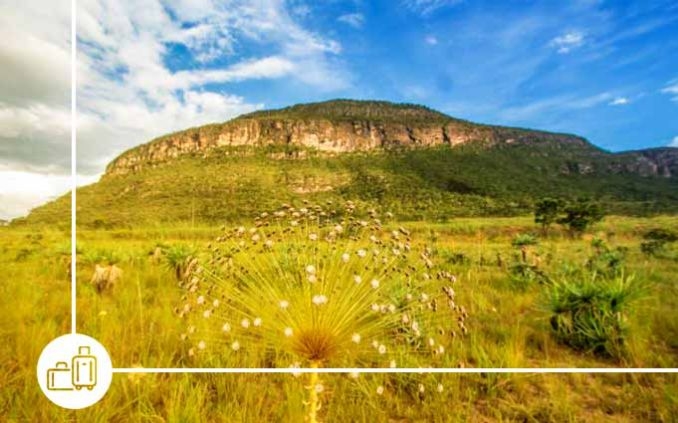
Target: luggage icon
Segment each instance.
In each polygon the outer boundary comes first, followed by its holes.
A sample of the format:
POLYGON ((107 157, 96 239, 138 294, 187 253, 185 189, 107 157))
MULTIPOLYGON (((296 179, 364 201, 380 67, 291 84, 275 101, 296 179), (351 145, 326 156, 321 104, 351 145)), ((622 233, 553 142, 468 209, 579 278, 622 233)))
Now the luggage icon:
POLYGON ((78 354, 72 357, 72 385, 75 389, 80 390, 84 387, 89 390, 93 389, 97 382, 97 360, 95 356, 91 355, 89 346, 80 346, 78 349, 78 354))
POLYGON ((71 370, 66 362, 57 362, 55 368, 49 368, 47 374, 47 389, 54 391, 66 391, 73 390, 73 387, 71 377, 71 370))

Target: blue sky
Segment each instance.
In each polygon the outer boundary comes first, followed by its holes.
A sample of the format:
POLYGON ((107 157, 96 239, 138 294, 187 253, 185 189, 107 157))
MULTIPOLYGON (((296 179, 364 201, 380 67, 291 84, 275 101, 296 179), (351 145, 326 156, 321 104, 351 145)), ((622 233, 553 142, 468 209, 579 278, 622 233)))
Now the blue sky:
MULTIPOLYGON (((375 99, 425 104, 455 117, 481 122, 580 134, 599 146, 616 151, 678 144, 678 1, 638 1, 574 0, 569 1, 409 0, 322 0, 78 0, 78 125, 78 184, 92 183, 102 174, 107 163, 125 150, 166 133, 208 123, 224 121, 254 110, 336 98, 375 99)), ((0 38, 10 41, 0 45, 0 218, 14 217, 68 190, 70 183, 70 1, 56 0, 48 11, 41 0, 0 3, 0 38)))
MULTIPOLYGON (((307 84, 295 78, 279 78, 207 85, 205 89, 231 93, 267 107, 280 107, 295 103, 345 97, 423 103, 454 116, 480 122, 537 128, 583 135, 599 146, 614 151, 670 144, 678 132, 678 2, 579 1, 567 2, 406 0, 398 4, 392 1, 302 2, 288 3, 290 16, 307 30, 338 45, 337 51, 327 53, 323 59, 335 72, 327 74, 327 87, 307 84)), ((236 33, 233 53, 208 63, 194 60, 193 55, 181 45, 175 46, 165 59, 171 71, 208 67, 222 67, 245 59, 277 54, 279 47, 274 40, 263 42, 236 33)))

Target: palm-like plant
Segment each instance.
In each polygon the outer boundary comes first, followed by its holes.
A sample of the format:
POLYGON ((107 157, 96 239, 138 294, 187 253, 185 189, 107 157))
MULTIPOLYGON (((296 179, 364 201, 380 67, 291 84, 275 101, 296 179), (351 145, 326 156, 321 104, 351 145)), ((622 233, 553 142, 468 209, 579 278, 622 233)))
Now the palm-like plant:
POLYGON ((512 241, 512 246, 519 248, 521 252, 521 256, 523 263, 527 262, 528 248, 538 244, 538 239, 534 236, 530 234, 518 234, 512 241))
MULTIPOLYGON (((447 347, 457 333, 466 334, 466 310, 455 303, 454 276, 434 265, 426 248, 413 242, 407 229, 385 230, 374 211, 364 220, 354 217, 355 206, 349 202, 340 213, 317 206, 296 209, 289 206, 271 213, 263 213, 253 228, 242 227, 226 231, 210 250, 210 259, 195 270, 195 277, 199 279, 197 292, 188 294, 180 314, 190 320, 185 337, 195 341, 191 353, 221 355, 228 350, 235 359, 247 349, 262 351, 263 365, 271 365, 271 357, 294 366, 319 367, 389 367, 405 351, 411 366, 431 366, 442 360, 447 347)), ((318 374, 311 373, 309 386, 309 419, 314 422, 318 405, 318 374)))
POLYGON ((558 340, 576 349, 590 351, 596 354, 618 358, 623 355, 625 341, 628 334, 628 328, 625 322, 629 311, 636 301, 646 295, 648 291, 647 285, 630 276, 621 275, 611 280, 602 280, 594 275, 581 279, 556 281, 548 287, 547 306, 551 314, 551 326, 558 340))
POLYGON ((182 281, 187 276, 187 272, 192 260, 196 253, 196 248, 185 244, 174 244, 163 249, 165 267, 174 272, 177 281, 182 281))

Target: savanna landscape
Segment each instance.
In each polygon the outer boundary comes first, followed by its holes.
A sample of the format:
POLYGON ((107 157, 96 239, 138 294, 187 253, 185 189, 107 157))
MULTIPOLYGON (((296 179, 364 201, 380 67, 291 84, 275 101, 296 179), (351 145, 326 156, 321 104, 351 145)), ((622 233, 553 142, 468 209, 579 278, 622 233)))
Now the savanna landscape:
MULTIPOLYGON (((611 154, 576 136, 477 124, 459 120, 418 105, 339 100, 251 114, 227 122, 174 133, 128 151, 112 162, 100 182, 78 189, 77 267, 78 331, 98 339, 107 348, 116 367, 450 367, 455 368, 634 367, 673 368, 678 366, 678 215, 678 151, 670 148, 611 154)), ((252 421, 380 421, 671 422, 678 416, 678 377, 674 374, 315 374, 117 374, 104 401, 86 410, 70 411, 48 406, 33 380, 36 359, 46 342, 70 330, 70 196, 65 195, 0 228, 2 327, 0 405, 5 421, 252 421)))

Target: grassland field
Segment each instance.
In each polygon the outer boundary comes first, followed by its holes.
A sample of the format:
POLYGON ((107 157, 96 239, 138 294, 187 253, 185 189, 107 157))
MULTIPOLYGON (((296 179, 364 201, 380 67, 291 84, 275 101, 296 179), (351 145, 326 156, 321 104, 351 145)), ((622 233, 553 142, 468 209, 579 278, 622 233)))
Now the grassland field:
MULTIPOLYGON (((555 274, 565 265, 582 266, 596 252, 591 240, 601 238, 610 248, 625 247, 624 272, 648 283, 648 294, 629 309, 627 352, 622 358, 608 358, 570 348, 553 337, 545 299, 546 285, 535 283, 517 287, 507 267, 521 254, 511 243, 518 233, 540 233, 530 217, 500 218, 459 218, 438 224, 419 222, 403 223, 418 239, 434 247, 445 268, 457 275, 457 300, 467 308, 469 333, 457 342, 442 364, 449 367, 678 367, 678 261, 675 246, 662 257, 644 256, 639 248, 642 234, 651 228, 678 228, 678 216, 643 218, 609 216, 579 239, 555 229, 529 249, 529 260, 537 260, 544 271, 555 274)), ((304 421, 305 376, 280 375, 116 374, 109 392, 98 405, 79 411, 67 411, 54 406, 42 395, 35 380, 35 364, 42 348, 52 339, 70 331, 69 233, 43 228, 0 228, 0 422, 253 422, 304 421)), ((356 380, 344 375, 321 375, 324 386, 320 416, 326 422, 441 422, 445 421, 598 422, 678 422, 678 375, 656 374, 485 374, 445 375, 360 375, 356 380), (378 386, 386 388, 380 396, 376 391, 378 386)), ((174 225, 118 230, 78 230, 77 315, 78 331, 98 339, 108 350, 116 367, 184 367, 209 365, 188 354, 188 346, 179 339, 184 326, 174 311, 183 295, 171 270, 150 255, 158 245, 186 244, 202 247, 214 238, 217 228, 174 225), (89 282, 96 261, 103 256, 114 257, 124 276, 112 290, 99 294, 89 282)))

